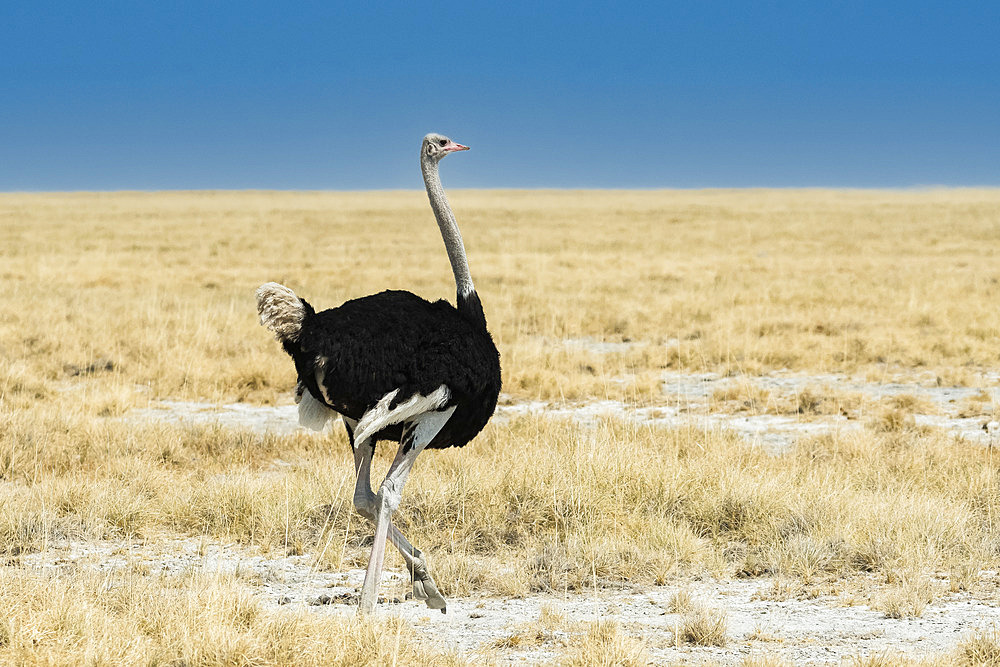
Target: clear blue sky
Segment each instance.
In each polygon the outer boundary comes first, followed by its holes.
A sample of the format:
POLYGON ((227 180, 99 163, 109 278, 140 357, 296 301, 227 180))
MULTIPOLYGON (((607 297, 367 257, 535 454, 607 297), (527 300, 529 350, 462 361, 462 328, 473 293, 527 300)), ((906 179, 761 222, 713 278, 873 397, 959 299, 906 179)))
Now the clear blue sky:
POLYGON ((427 131, 440 131, 474 148, 442 166, 448 187, 667 187, 1000 185, 1000 3, 991 1, 817 2, 517 2, 380 3, 211 1, 55 2, 13 0, 0 4, 0 190, 235 188, 328 189, 420 188, 416 157, 420 137, 427 131))

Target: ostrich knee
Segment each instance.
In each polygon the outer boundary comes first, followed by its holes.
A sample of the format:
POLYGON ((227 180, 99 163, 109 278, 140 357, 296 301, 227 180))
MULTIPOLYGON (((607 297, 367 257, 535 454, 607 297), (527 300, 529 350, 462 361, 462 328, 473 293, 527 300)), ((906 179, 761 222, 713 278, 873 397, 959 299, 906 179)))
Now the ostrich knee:
POLYGON ((369 489, 366 494, 365 490, 356 489, 353 498, 353 502, 356 512, 366 519, 374 523, 377 515, 376 506, 376 498, 369 489))
POLYGON ((401 502, 402 492, 402 486, 396 484, 394 480, 387 478, 381 486, 378 493, 375 498, 375 508, 378 513, 383 513, 390 517, 396 512, 401 502))

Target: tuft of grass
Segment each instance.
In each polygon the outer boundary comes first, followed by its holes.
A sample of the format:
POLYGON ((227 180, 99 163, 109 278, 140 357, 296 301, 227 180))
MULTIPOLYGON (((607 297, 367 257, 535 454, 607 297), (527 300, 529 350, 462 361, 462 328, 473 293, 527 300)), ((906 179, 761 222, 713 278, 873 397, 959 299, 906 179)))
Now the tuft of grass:
POLYGON ((908 576, 893 587, 886 591, 876 603, 875 608, 883 611, 888 618, 903 618, 920 617, 928 604, 933 601, 937 592, 933 585, 928 578, 908 576))
POLYGON ((1000 632, 994 624, 988 628, 978 630, 966 637, 959 645, 957 651, 957 661, 959 665, 971 667, 994 667, 1000 664, 1000 632))
POLYGON ((702 646, 725 646, 727 642, 727 631, 728 625, 726 613, 722 610, 701 604, 694 604, 681 614, 681 618, 676 630, 675 642, 680 643, 687 643, 702 646))
MULTIPOLYGON (((923 661, 917 661, 903 655, 893 654, 886 652, 862 656, 855 656, 850 659, 850 664, 854 667, 908 667, 927 664, 923 661)), ((936 663, 929 662, 930 666, 936 663)))
POLYGON ((711 398, 714 403, 735 403, 737 409, 750 412, 754 414, 765 412, 772 399, 769 391, 750 382, 743 381, 720 387, 714 390, 711 398))
POLYGON ((801 414, 822 414, 826 413, 825 404, 828 402, 823 392, 811 387, 805 387, 795 395, 795 399, 794 412, 801 414))
POLYGON ((793 664, 780 657, 768 655, 752 655, 744 658, 740 663, 741 667, 789 667, 793 664))
POLYGON ((980 577, 981 571, 977 564, 971 563, 961 563, 951 569, 948 579, 948 590, 952 593, 971 590, 978 581, 980 577))
POLYGON ((773 634, 761 626, 756 626, 754 630, 746 635, 746 640, 751 641, 774 643, 784 643, 785 639, 773 634))
POLYGON ((538 646, 546 643, 562 645, 566 644, 566 638, 574 631, 579 632, 577 625, 567 621, 566 616, 551 605, 547 604, 541 607, 538 619, 534 622, 521 624, 508 634, 495 640, 490 644, 493 648, 503 650, 511 650, 526 647, 538 646))
POLYGON ((794 580, 783 577, 778 577, 773 580, 769 586, 754 593, 753 599, 781 601, 803 598, 806 594, 804 584, 798 580, 794 580))
POLYGON ((935 407, 931 401, 925 397, 911 394, 898 394, 890 398, 887 403, 891 409, 913 414, 930 414, 936 412, 935 407))
POLYGON ((874 416, 869 425, 873 430, 888 433, 896 433, 916 429, 916 424, 913 415, 909 412, 903 409, 896 407, 886 407, 874 416))
POLYGON ((691 610, 696 606, 696 602, 689 591, 682 589, 674 593, 668 602, 667 611, 671 613, 683 614, 691 610))
POLYGON ((645 644, 623 633, 619 624, 611 620, 602 620, 588 624, 586 632, 581 636, 574 639, 571 653, 557 663, 563 667, 617 666, 626 667, 638 667, 650 664, 645 644))

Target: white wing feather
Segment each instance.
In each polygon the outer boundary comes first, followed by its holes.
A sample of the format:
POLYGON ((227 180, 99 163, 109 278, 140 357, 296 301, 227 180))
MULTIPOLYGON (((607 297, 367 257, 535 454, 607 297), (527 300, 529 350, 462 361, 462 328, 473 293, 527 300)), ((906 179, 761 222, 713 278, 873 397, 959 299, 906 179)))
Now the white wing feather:
POLYGON ((426 396, 415 395, 390 410, 389 405, 397 393, 398 389, 388 393, 380 399, 376 406, 366 412, 358 422, 354 433, 355 443, 363 442, 385 427, 405 421, 424 413, 435 411, 445 405, 450 398, 450 391, 447 386, 443 385, 426 396))

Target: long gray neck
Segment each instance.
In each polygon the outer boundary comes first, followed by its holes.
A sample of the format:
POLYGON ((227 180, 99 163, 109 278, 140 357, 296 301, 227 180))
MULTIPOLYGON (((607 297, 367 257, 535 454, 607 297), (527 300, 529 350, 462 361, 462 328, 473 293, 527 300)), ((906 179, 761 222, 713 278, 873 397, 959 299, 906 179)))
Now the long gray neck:
POLYGON ((421 156, 421 167, 428 196, 443 238, 455 278, 458 297, 460 301, 466 298, 475 291, 469 268, 464 244, 454 215, 447 200, 438 172, 438 162, 428 157, 422 151, 421 156))

